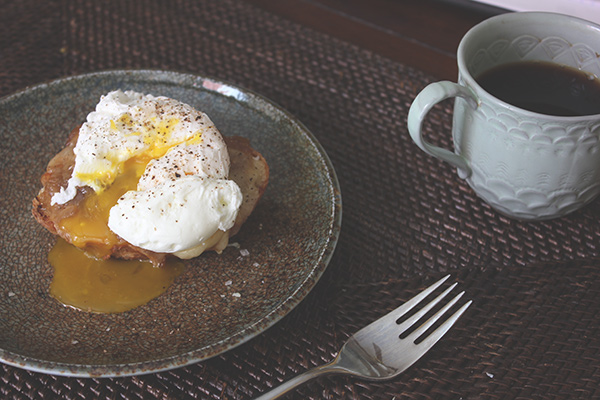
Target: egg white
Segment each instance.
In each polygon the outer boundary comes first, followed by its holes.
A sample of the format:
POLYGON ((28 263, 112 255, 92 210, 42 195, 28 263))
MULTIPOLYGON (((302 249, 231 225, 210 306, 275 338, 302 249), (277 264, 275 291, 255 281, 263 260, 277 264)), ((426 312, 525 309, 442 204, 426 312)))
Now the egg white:
POLYGON ((233 225, 243 196, 235 182, 228 180, 230 160, 226 145, 220 133, 207 115, 182 102, 162 96, 157 97, 132 91, 117 90, 103 96, 93 112, 88 115, 85 123, 81 126, 77 143, 74 149, 75 165, 67 186, 53 196, 51 204, 64 204, 73 199, 79 187, 88 187, 101 194, 123 170, 127 161, 133 158, 150 159, 135 191, 127 192, 111 210, 108 225, 112 231, 133 245, 156 252, 185 254, 187 250, 196 248, 219 230, 225 231, 233 225))
POLYGON ((226 231, 232 227, 242 201, 242 195, 238 186, 232 180, 205 178, 192 175, 168 181, 143 191, 128 191, 111 210, 108 224, 111 230, 127 241, 141 248, 162 253, 176 253, 190 249, 208 240, 217 230, 226 231))

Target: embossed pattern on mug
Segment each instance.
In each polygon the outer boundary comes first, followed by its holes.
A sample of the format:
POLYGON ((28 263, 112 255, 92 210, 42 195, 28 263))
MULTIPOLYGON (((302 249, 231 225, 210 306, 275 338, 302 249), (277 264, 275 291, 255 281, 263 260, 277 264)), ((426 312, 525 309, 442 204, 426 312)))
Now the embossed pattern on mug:
POLYGON ((600 151, 600 121, 583 126, 579 125, 574 127, 549 123, 542 125, 523 124, 509 112, 497 112, 494 108, 482 105, 473 119, 462 118, 464 107, 469 107, 463 99, 457 99, 454 112, 455 118, 454 123, 468 131, 467 124, 475 124, 488 127, 483 137, 492 141, 504 141, 504 146, 478 145, 475 138, 470 137, 468 146, 464 145, 460 134, 455 137, 457 152, 471 160, 472 175, 466 181, 487 202, 501 212, 516 215, 524 219, 543 219, 558 211, 563 215, 588 203, 600 193, 600 175, 595 168, 580 170, 579 165, 595 165, 584 160, 588 158, 597 158, 600 151), (562 164, 566 162, 574 164, 569 168, 570 174, 553 178, 547 171, 554 165, 562 164), (509 158, 507 151, 522 153, 520 158, 510 155, 515 161, 509 164, 504 161, 509 158), (559 187, 548 192, 547 187, 559 187), (573 154, 577 154, 577 158, 571 158, 573 154), (477 148, 477 155, 472 150, 477 148), (485 137, 493 134, 493 138, 485 137))

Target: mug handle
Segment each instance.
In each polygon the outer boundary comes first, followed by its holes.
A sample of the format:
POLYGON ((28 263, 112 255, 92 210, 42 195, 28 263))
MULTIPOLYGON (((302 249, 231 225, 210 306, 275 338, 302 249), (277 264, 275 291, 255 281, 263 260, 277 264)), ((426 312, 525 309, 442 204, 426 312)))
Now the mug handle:
POLYGON ((454 166, 458 169, 458 175, 463 179, 470 177, 472 172, 467 160, 463 157, 449 150, 439 147, 433 145, 424 140, 422 134, 422 127, 423 121, 427 113, 438 103, 446 99, 453 97, 460 97, 465 99, 469 105, 475 109, 478 107, 478 100, 475 94, 469 89, 465 87, 449 81, 440 81, 428 85, 417 95, 409 110, 408 117, 408 129, 412 139, 425 153, 447 162, 454 166))

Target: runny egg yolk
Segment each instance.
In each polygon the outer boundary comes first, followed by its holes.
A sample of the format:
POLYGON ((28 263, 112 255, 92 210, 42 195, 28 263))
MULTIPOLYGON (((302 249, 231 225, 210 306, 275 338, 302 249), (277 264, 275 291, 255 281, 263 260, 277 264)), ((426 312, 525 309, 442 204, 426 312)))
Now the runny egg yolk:
POLYGON ((184 263, 175 259, 169 260, 161 268, 154 267, 150 261, 137 261, 110 259, 102 260, 93 257, 62 239, 58 239, 56 244, 49 254, 49 261, 54 267, 54 275, 50 288, 50 294, 56 299, 65 305, 86 311, 102 313, 117 313, 126 311, 142 305, 165 292, 172 283, 184 270, 184 263))
POLYGON ((82 248, 98 257, 103 257, 110 253, 112 247, 118 243, 118 238, 108 227, 109 210, 115 205, 120 197, 129 190, 134 190, 149 161, 149 157, 136 157, 125 162, 122 168, 122 173, 118 175, 111 185, 102 192, 89 195, 83 201, 75 214, 61 221, 61 228, 69 233, 71 241, 75 246, 82 248))
MULTIPOLYGON (((184 269, 183 262, 169 258, 161 267, 156 267, 149 261, 104 259, 119 242, 119 238, 108 228, 109 211, 126 192, 135 189, 150 160, 164 155, 169 147, 159 145, 159 139, 169 133, 158 128, 153 146, 144 154, 131 158, 117 168, 116 175, 102 192, 89 194, 79 206, 75 214, 60 221, 61 229, 69 233, 72 245, 59 238, 49 255, 49 260, 54 269, 54 275, 50 290, 52 296, 65 305, 88 311, 104 313, 116 313, 126 311, 144 304, 163 293, 184 269)), ((197 134, 188 140, 194 142, 201 140, 201 135, 197 134)))
POLYGON ((105 313, 117 313, 126 311, 144 304, 163 293, 184 270, 183 262, 169 258, 161 267, 156 267, 149 261, 103 259, 118 242, 118 238, 108 227, 107 223, 110 210, 124 193, 136 188, 139 178, 143 173, 149 159, 139 157, 125 162, 122 173, 114 180, 113 184, 101 193, 89 195, 82 203, 77 213, 61 221, 62 228, 70 232, 74 246, 60 238, 49 254, 49 262, 54 268, 54 274, 49 293, 56 299, 65 305, 86 311, 105 313))
MULTIPOLYGON (((110 170, 77 175, 81 179, 88 182, 93 182, 102 190, 97 190, 94 194, 87 196, 80 206, 76 214, 61 221, 61 228, 69 233, 72 243, 76 246, 82 248, 98 257, 103 257, 110 254, 112 247, 118 243, 118 237, 108 228, 108 222, 110 210, 127 191, 136 190, 137 184, 151 159, 160 158, 172 147, 180 143, 171 141, 171 134, 173 129, 180 121, 175 117, 157 122, 153 120, 150 129, 146 129, 143 135, 144 141, 148 146, 142 154, 133 157, 124 162, 112 162, 113 166, 110 170)), ((111 129, 118 129, 123 126, 131 126, 132 123, 127 113, 116 121, 111 120, 111 129)), ((184 142, 193 145, 202 141, 202 132, 197 132, 184 142)), ((128 135, 138 135, 142 133, 133 131, 128 135)))

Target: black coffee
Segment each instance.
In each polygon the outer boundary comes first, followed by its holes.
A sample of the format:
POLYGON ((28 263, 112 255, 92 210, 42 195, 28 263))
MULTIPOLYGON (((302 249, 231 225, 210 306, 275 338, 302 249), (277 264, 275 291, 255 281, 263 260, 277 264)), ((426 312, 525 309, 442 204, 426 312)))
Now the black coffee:
POLYGON ((587 74, 576 69, 545 62, 521 62, 503 65, 490 69, 475 79, 487 92, 508 103, 527 110, 549 115, 566 116, 576 116, 600 114, 600 79, 591 77, 587 74))

